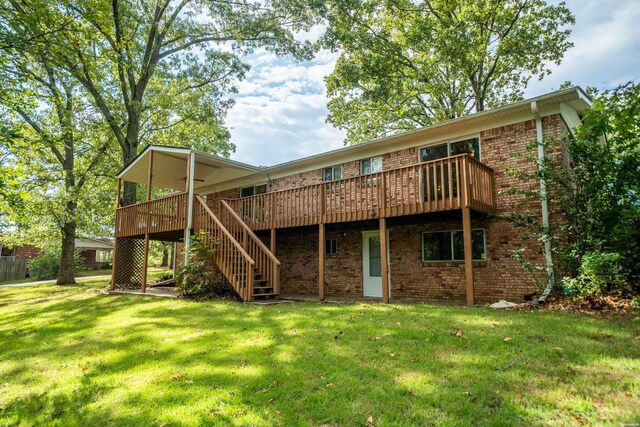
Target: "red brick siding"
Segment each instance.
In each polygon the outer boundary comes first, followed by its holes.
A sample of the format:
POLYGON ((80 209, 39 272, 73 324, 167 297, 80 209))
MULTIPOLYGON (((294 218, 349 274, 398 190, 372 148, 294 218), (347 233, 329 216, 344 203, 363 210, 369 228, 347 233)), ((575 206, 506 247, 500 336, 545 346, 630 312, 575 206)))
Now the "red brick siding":
POLYGON ((39 256, 41 252, 41 250, 35 246, 31 245, 27 245, 23 246, 17 246, 15 255, 16 259, 25 259, 27 260, 35 258, 39 256))
MULTIPOLYGON (((506 171, 509 167, 534 175, 536 166, 529 158, 531 152, 525 147, 536 140, 535 122, 531 120, 480 132, 482 161, 495 170, 495 186, 498 214, 491 218, 473 213, 472 227, 486 229, 487 261, 474 262, 475 295, 478 302, 487 302, 499 299, 521 300, 524 295, 536 290, 530 276, 513 256, 513 249, 524 249, 528 261, 535 265, 544 265, 543 245, 534 237, 529 239, 524 230, 515 228, 511 223, 499 217, 510 211, 526 211, 541 212, 539 200, 500 192, 511 188, 539 191, 538 180, 521 180, 506 171)), ((465 275, 463 262, 435 263, 422 262, 422 232, 462 228, 460 211, 443 214, 426 214, 418 216, 389 218, 391 298, 397 300, 443 300, 464 302, 465 298, 465 275)), ((326 238, 336 238, 338 242, 338 255, 325 257, 325 295, 330 296, 362 297, 362 231, 378 229, 378 221, 327 225, 326 238)), ((318 249, 318 226, 300 228, 278 229, 276 254, 282 263, 281 293, 317 295, 318 249)), ((319 169, 274 180, 270 191, 298 187, 321 182, 323 172, 319 169)), ((383 155, 383 166, 385 170, 416 164, 418 159, 418 148, 412 148, 383 155)), ((566 129, 559 115, 542 118, 545 136, 559 137, 566 129)), ((359 175, 359 161, 343 164, 343 177, 359 175)), ((557 208, 551 207, 556 215, 551 221, 558 221, 557 208)), ((228 197, 224 192, 213 197, 228 197)))

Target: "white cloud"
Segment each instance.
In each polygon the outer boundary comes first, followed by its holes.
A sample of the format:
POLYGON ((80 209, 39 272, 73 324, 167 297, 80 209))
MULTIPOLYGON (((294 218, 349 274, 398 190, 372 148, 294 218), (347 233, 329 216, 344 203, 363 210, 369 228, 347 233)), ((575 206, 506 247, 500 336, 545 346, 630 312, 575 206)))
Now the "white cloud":
MULTIPOLYGON (((338 54, 326 51, 319 52, 312 61, 296 63, 261 50, 254 53, 248 62, 253 66, 245 80, 237 85, 236 104, 227 116, 227 125, 231 127, 232 141, 238 148, 232 159, 258 165, 271 165, 330 150, 343 146, 344 132, 336 129, 324 122, 327 116, 325 87, 323 78, 333 70, 338 54)), ((571 38, 575 45, 567 54, 559 66, 552 65, 553 74, 541 81, 532 80, 524 95, 535 96, 557 89, 567 79, 582 87, 591 86, 607 89, 630 80, 640 80, 640 32, 637 27, 640 20, 640 5, 637 0, 567 0, 568 6, 577 17, 571 38)), ((316 39, 323 28, 315 28, 310 33, 316 39)))
POLYGON ((527 96, 535 96, 557 88, 565 81, 569 81, 584 88, 588 86, 594 86, 602 90, 611 88, 628 81, 640 79, 640 32, 637 27, 640 20, 640 3, 636 0, 605 1, 597 0, 568 0, 567 5, 576 17, 576 23, 573 28, 571 39, 575 46, 567 52, 561 64, 551 66, 552 74, 541 81, 532 81, 526 93, 527 96))

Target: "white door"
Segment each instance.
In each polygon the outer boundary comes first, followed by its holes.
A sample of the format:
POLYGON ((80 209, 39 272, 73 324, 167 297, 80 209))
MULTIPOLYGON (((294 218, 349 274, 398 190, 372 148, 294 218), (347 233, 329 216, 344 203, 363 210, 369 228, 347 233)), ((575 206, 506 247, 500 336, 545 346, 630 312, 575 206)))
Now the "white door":
POLYGON ((382 297, 382 275, 380 245, 380 235, 378 231, 363 232, 363 295, 366 297, 382 297))

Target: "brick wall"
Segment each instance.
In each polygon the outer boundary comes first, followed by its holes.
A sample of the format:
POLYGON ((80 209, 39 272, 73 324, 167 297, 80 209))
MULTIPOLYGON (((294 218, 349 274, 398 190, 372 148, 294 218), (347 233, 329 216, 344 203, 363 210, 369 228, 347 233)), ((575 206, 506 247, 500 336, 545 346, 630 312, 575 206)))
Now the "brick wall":
MULTIPOLYGON (((488 302, 504 299, 520 301, 524 295, 537 291, 530 276, 513 256, 514 249, 522 249, 527 260, 535 265, 544 265, 543 245, 538 239, 503 218, 511 212, 533 212, 541 215, 539 200, 504 192, 509 189, 539 191, 538 180, 522 180, 507 172, 510 167, 534 175, 536 166, 530 159, 531 152, 526 147, 536 140, 535 121, 529 121, 482 131, 480 135, 482 161, 495 170, 495 187, 498 212, 494 217, 472 213, 472 227, 486 229, 487 260, 474 262, 475 295, 478 302, 488 302)), ((428 263, 422 261, 422 232, 463 228, 460 211, 444 213, 390 218, 388 222, 390 254, 391 298, 395 300, 443 300, 462 303, 465 299, 465 275, 463 262, 428 263)), ((378 221, 362 221, 353 223, 328 224, 326 230, 326 239, 335 238, 338 243, 338 256, 325 256, 325 292, 326 296, 362 297, 362 231, 378 229, 378 221)), ((281 290, 282 294, 318 294, 317 276, 318 268, 318 226, 278 229, 276 254, 282 263, 281 290)), ((322 179, 322 170, 311 171, 273 180, 270 191, 319 183, 322 179)), ((392 169, 417 163, 418 147, 385 154, 383 158, 383 169, 392 169)), ((543 118, 543 128, 545 136, 559 137, 566 129, 561 118, 557 115, 543 118)), ((343 163, 343 178, 359 175, 359 161, 343 163)), ((240 191, 236 189, 228 193, 210 196, 210 201, 233 193, 236 198, 240 191)), ((552 206, 550 210, 556 214, 551 220, 557 222, 561 216, 557 208, 552 206)))
POLYGON ((35 246, 31 245, 27 245, 23 246, 17 246, 15 254, 16 259, 22 259, 29 260, 35 258, 39 256, 41 252, 41 250, 35 246))

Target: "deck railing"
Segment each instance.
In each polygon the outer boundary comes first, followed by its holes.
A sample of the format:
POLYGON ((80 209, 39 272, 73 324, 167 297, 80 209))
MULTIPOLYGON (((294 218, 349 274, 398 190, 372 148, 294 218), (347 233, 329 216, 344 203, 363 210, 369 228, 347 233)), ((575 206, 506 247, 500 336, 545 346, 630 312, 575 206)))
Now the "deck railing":
POLYGON ((260 274, 262 278, 267 280, 274 293, 279 294, 280 267, 281 263, 259 238, 252 231, 247 224, 243 222, 236 212, 228 205, 226 201, 222 200, 218 216, 221 222, 233 237, 240 243, 243 248, 255 262, 255 267, 256 273, 260 274))
POLYGON ((133 205, 121 207, 116 210, 116 222, 115 237, 127 237, 141 235, 147 233, 157 233, 185 229, 187 222, 187 205, 188 193, 178 193, 154 200, 143 202, 133 205))
POLYGON ((236 291, 244 301, 253 301, 253 284, 255 268, 255 262, 209 208, 200 196, 196 196, 194 204, 193 228, 195 233, 202 242, 209 247, 215 249, 215 260, 217 265, 236 291))
POLYGON ((369 219, 457 209, 468 207, 487 213, 495 212, 493 169, 465 154, 371 174, 278 191, 236 199, 227 200, 230 207, 253 229, 278 228, 369 219))

